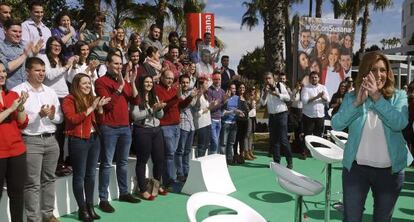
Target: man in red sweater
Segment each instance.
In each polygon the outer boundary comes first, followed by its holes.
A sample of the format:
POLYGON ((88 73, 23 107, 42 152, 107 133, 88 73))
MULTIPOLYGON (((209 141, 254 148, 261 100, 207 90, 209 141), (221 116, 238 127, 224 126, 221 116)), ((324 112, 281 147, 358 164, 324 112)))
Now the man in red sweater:
POLYGON ((123 79, 122 72, 122 60, 120 56, 115 54, 109 54, 106 61, 107 73, 96 81, 96 94, 101 97, 111 98, 111 102, 104 106, 104 112, 100 128, 102 141, 101 154, 101 160, 99 174, 99 196, 100 200, 99 207, 103 212, 111 213, 116 210, 108 203, 108 191, 110 172, 115 151, 117 152, 116 163, 116 170, 119 189, 119 201, 134 203, 140 202, 128 192, 128 179, 127 175, 128 165, 128 158, 132 139, 129 124, 129 117, 128 104, 132 97, 132 90, 130 85, 123 79))
POLYGON ((175 181, 176 177, 176 173, 174 161, 174 155, 178 145, 178 141, 180 136, 180 130, 179 126, 180 120, 180 114, 179 109, 186 106, 190 103, 192 99, 191 95, 185 99, 181 99, 180 93, 181 90, 174 86, 173 87, 174 77, 174 73, 169 70, 165 70, 161 75, 161 80, 160 84, 155 86, 156 93, 160 101, 167 103, 166 107, 164 109, 164 115, 162 119, 160 119, 160 125, 163 131, 165 148, 165 161, 166 171, 164 172, 163 181, 164 185, 168 188, 172 186, 175 181))

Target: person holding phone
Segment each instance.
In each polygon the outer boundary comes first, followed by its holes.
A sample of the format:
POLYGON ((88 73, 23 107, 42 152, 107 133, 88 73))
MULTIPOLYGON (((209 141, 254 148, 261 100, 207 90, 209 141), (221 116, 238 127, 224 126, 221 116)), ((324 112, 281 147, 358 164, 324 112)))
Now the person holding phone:
POLYGON ((261 106, 266 106, 269 114, 269 134, 270 148, 273 153, 273 160, 278 163, 280 163, 280 151, 281 147, 286 149, 286 153, 287 167, 292 169, 293 167, 292 155, 288 138, 288 108, 286 102, 290 102, 290 96, 284 84, 279 82, 276 82, 274 78, 273 73, 267 71, 264 75, 265 86, 262 92, 262 95, 260 99, 261 106))

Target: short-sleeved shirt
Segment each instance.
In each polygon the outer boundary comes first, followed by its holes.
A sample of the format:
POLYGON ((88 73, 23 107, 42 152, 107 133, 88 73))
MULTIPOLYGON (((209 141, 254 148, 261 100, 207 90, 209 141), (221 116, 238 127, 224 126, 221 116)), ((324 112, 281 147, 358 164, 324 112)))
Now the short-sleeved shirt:
POLYGON ((25 69, 25 65, 24 61, 19 67, 12 71, 9 70, 8 63, 16 59, 21 55, 22 55, 24 51, 24 47, 22 43, 16 44, 10 42, 6 40, 0 42, 0 60, 4 65, 6 69, 6 71, 8 75, 6 82, 6 86, 9 90, 16 86, 26 81, 27 77, 25 69))
POLYGON ((24 46, 31 42, 35 43, 41 39, 43 39, 44 43, 40 53, 44 53, 45 47, 46 49, 46 44, 47 40, 51 37, 51 32, 50 30, 46 25, 41 22, 37 25, 31 18, 21 24, 22 30, 22 42, 24 46))
MULTIPOLYGON (((99 60, 102 64, 105 62, 109 48, 109 43, 110 39, 109 35, 105 34, 101 37, 102 42, 101 40, 98 45, 93 48, 90 49, 90 58, 91 60, 95 59, 99 60)), ((84 35, 84 39, 87 43, 91 43, 95 41, 100 37, 99 34, 94 31, 89 30, 85 30, 83 34, 84 35)))

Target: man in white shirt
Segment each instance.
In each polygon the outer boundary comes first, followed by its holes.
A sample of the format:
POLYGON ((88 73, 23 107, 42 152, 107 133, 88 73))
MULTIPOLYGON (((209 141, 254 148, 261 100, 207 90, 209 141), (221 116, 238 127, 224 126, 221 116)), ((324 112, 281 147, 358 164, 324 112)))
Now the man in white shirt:
POLYGON ((303 106, 303 130, 305 135, 311 135, 322 136, 324 129, 325 104, 329 102, 330 98, 327 89, 323 84, 319 84, 319 76, 317 72, 311 72, 309 76, 310 84, 306 85, 302 90, 301 95, 303 106))
POLYGON ((204 49, 202 50, 201 51, 201 60, 200 62, 196 64, 196 75, 199 79, 199 77, 203 77, 207 78, 209 82, 209 86, 211 86, 212 82, 212 73, 215 71, 210 63, 210 51, 206 50, 208 49, 204 49))
POLYGON ((28 92, 29 96, 24 106, 29 118, 28 126, 22 131, 23 137, 27 150, 27 176, 24 190, 25 208, 28 222, 49 221, 58 221, 53 214, 55 198, 55 189, 54 184, 56 179, 55 172, 59 155, 59 147, 54 135, 56 128, 56 124, 63 122, 63 116, 57 95, 54 90, 42 84, 45 78, 45 63, 39 58, 35 57, 27 58, 25 66, 28 76, 27 81, 22 83, 11 90, 20 93, 24 91, 28 92))
MULTIPOLYGON (((34 0, 36 1, 31 2, 29 6, 30 14, 30 18, 24 22, 22 24, 22 40, 24 45, 26 45, 32 42, 37 43, 41 38, 45 44, 47 41, 51 36, 51 32, 50 30, 42 21, 44 14, 44 10, 42 1, 38 1, 34 0)), ((44 54, 44 52, 46 45, 44 44, 40 53, 44 54)))
MULTIPOLYGON (((214 63, 217 63, 220 56, 221 49, 216 47, 214 47, 211 45, 212 41, 212 34, 208 32, 207 31, 204 35, 203 43, 200 45, 199 50, 208 49, 210 53, 211 59, 214 63)), ((201 55, 201 50, 200 52, 200 57, 201 55)))
POLYGON ((269 134, 270 148, 273 153, 273 160, 278 163, 280 163, 280 148, 282 147, 286 149, 287 168, 293 169, 292 155, 288 138, 288 108, 286 102, 290 101, 290 97, 288 92, 284 84, 279 82, 275 82, 273 74, 267 71, 264 76, 265 87, 264 88, 261 95, 260 102, 262 106, 267 105, 267 109, 269 114, 269 134))

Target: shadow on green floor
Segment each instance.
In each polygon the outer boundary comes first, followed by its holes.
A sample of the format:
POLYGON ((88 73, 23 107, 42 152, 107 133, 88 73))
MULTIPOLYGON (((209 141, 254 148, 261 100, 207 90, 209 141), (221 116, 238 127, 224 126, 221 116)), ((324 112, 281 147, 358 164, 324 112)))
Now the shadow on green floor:
POLYGON ((246 161, 244 164, 241 164, 237 166, 252 168, 269 168, 269 165, 267 164, 255 163, 246 161))
MULTIPOLYGON (((307 216, 313 219, 319 220, 323 220, 324 218, 324 209, 320 209, 322 210, 310 210, 304 213, 307 215, 307 216)), ((330 217, 331 221, 333 219, 338 220, 342 220, 342 213, 339 212, 335 210, 331 210, 330 213, 330 217)))
POLYGON ((287 194, 278 192, 270 191, 255 191, 257 192, 252 192, 248 195, 253 199, 269 203, 283 203, 293 201, 294 199, 293 197, 287 194))

